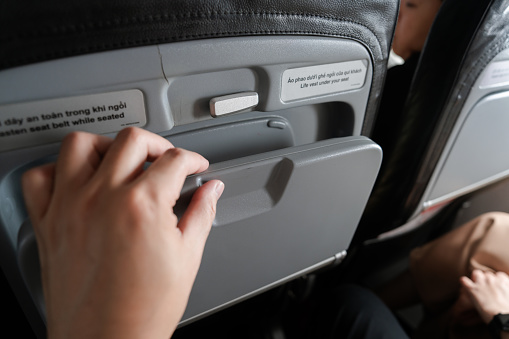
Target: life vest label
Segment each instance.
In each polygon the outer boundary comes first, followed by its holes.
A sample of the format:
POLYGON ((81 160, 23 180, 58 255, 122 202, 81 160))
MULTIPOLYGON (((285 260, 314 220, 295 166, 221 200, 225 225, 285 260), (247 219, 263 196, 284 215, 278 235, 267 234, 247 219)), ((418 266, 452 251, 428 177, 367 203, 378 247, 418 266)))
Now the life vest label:
POLYGON ((290 69, 283 72, 281 84, 281 100, 285 102, 307 98, 321 96, 356 89, 363 87, 366 77, 368 60, 356 60, 352 61, 290 69))

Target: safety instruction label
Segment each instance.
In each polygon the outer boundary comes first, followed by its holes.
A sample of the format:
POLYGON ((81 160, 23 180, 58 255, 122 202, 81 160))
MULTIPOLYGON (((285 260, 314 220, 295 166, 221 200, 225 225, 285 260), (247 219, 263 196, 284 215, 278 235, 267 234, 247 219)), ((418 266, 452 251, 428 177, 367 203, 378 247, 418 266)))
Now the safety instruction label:
POLYGON ((136 126, 140 127, 146 125, 146 115, 143 94, 140 90, 133 89, 124 91, 79 96, 5 105, 0 106, 0 151, 4 151, 60 141, 65 135, 72 131, 84 131, 99 134, 103 134, 116 132, 128 126, 136 126))
POLYGON ((505 61, 494 62, 487 67, 486 71, 480 86, 481 89, 491 87, 500 86, 509 84, 509 60, 505 61))
POLYGON ((366 77, 368 60, 356 60, 352 61, 290 69, 283 71, 281 87, 281 100, 286 102, 306 98, 325 95, 350 90, 361 88, 364 84, 366 77))

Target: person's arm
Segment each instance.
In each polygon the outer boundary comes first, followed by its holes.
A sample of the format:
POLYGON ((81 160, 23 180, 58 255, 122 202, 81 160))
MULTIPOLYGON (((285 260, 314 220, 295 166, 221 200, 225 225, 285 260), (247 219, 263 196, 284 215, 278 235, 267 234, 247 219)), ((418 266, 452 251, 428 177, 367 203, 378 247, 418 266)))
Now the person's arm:
MULTIPOLYGON (((492 320, 494 316, 500 313, 505 314, 509 313, 509 276, 503 272, 486 272, 478 270, 474 270, 472 273, 472 279, 465 277, 460 278, 461 284, 466 290, 483 321, 487 324, 492 320)), ((505 339, 509 339, 509 332, 501 332, 501 338, 505 339)))
POLYGON ((224 188, 223 184, 216 180, 208 182, 197 190, 186 212, 179 221, 172 210, 178 198, 186 176, 206 169, 209 163, 198 154, 173 147, 166 139, 141 129, 129 128, 120 132, 114 140, 101 136, 78 132, 68 135, 63 142, 57 162, 30 170, 23 176, 23 190, 27 207, 36 235, 40 257, 43 288, 47 313, 48 339, 71 338, 139 338, 170 338, 184 312, 191 289, 200 264, 203 251, 215 214, 216 203, 224 188), (154 162, 147 170, 142 169, 146 161, 154 162))

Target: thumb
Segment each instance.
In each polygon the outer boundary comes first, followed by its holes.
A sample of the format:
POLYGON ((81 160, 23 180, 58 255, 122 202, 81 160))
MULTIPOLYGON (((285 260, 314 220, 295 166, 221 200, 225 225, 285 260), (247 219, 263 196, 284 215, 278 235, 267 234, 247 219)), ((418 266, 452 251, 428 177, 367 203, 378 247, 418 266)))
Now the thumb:
POLYGON ((466 276, 462 276, 460 279, 461 286, 463 286, 464 287, 466 291, 470 293, 470 292, 475 286, 475 284, 470 278, 466 276))
POLYGON ((213 180, 206 183, 197 190, 194 194, 189 205, 181 219, 178 226, 182 233, 184 238, 193 243, 193 247, 199 248, 202 251, 211 228, 211 226, 216 214, 216 208, 217 202, 224 190, 224 183, 218 180, 213 180))

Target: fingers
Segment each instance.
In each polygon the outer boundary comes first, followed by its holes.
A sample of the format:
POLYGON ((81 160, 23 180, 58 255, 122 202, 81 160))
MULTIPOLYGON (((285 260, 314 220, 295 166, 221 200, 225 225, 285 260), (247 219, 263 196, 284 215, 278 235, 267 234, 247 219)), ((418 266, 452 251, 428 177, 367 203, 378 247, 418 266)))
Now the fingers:
POLYGON ((471 278, 469 278, 465 276, 460 278, 460 282, 469 290, 473 290, 476 286, 485 284, 486 280, 490 278, 491 277, 489 276, 494 274, 491 272, 485 272, 478 269, 474 269, 471 274, 471 278))
POLYGON ((22 180, 22 190, 26 205, 33 223, 37 225, 45 215, 51 200, 54 182, 55 169, 55 165, 53 163, 34 168, 24 173, 22 180))
POLYGON ((146 161, 153 161, 165 153, 169 149, 174 146, 167 140, 162 137, 142 129, 136 128, 128 128, 120 131, 104 158, 97 172, 97 177, 107 181, 113 185, 117 185, 133 179, 141 172, 146 161))
POLYGON ((224 184, 218 180, 214 180, 206 183, 196 191, 186 211, 182 217, 178 225, 182 232, 185 239, 188 241, 192 242, 194 247, 203 250, 207 238, 213 221, 215 217, 217 202, 224 190, 224 184))
POLYGON ((208 161, 199 154, 178 148, 171 148, 161 156, 141 175, 136 180, 146 185, 152 193, 161 197, 166 200, 172 208, 178 199, 185 180, 187 176, 193 174, 204 171, 208 168, 208 161))
POLYGON ((481 282, 485 279, 486 275, 486 273, 480 270, 476 269, 472 271, 472 281, 477 283, 481 282))
POLYGON ((485 288, 492 287, 497 284, 501 282, 509 281, 509 276, 504 272, 499 271, 497 272, 485 271, 474 269, 471 275, 471 279, 465 276, 460 278, 460 283, 470 292, 477 288, 485 288))
POLYGON ((502 271, 497 271, 495 274, 497 278, 498 279, 504 283, 509 283, 509 275, 506 273, 502 271))
POLYGON ((111 139, 103 136, 91 134, 83 132, 75 132, 67 135, 62 142, 58 159, 56 163, 55 172, 55 190, 58 191, 62 190, 71 191, 82 185, 90 179, 99 165, 103 156, 111 145, 112 141, 111 139))
POLYGON ((462 286, 464 286, 466 291, 470 297, 484 323, 489 323, 495 314, 504 312, 509 309, 509 292, 507 288, 509 280, 506 281, 507 274, 501 272, 497 272, 474 270, 471 275, 471 280, 467 277, 462 277, 460 280, 462 286))
POLYGON ((468 292, 474 288, 475 287, 475 283, 469 278, 465 276, 464 276, 460 278, 460 282, 462 286, 464 286, 468 292))

